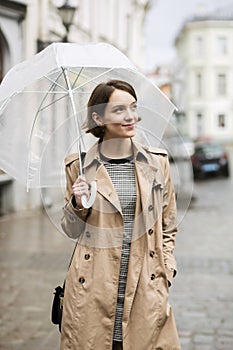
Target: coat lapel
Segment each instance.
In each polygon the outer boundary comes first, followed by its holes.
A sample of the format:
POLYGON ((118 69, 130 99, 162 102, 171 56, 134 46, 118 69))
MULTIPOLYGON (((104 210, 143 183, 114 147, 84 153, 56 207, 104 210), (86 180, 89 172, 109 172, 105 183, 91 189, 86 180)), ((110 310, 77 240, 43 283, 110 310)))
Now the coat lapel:
POLYGON ((118 211, 122 213, 122 211, 118 195, 112 182, 106 169, 103 164, 101 164, 98 169, 96 173, 96 177, 95 179, 97 182, 97 191, 111 203, 118 211))
POLYGON ((85 167, 85 176, 89 182, 95 180, 97 183, 97 192, 101 195, 108 201, 121 213, 122 213, 121 207, 118 195, 106 169, 103 164, 99 162, 99 158, 97 156, 96 166, 85 167))
POLYGON ((142 162, 136 161, 135 168, 138 184, 138 190, 140 194, 141 199, 142 209, 143 211, 148 209, 148 206, 151 199, 152 191, 154 189, 163 188, 163 184, 160 173, 156 164, 151 164, 147 162, 142 162))

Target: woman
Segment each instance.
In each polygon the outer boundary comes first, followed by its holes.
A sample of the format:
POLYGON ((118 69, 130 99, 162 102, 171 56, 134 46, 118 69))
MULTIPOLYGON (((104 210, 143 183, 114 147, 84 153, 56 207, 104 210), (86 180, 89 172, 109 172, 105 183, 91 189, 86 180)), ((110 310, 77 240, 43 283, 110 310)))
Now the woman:
POLYGON ((177 229, 175 196, 170 176, 167 153, 163 150, 144 146, 133 141, 136 131, 136 125, 139 119, 137 111, 137 97, 133 87, 124 81, 114 80, 98 85, 93 91, 88 103, 88 112, 86 129, 100 140, 87 153, 83 162, 85 178, 79 176, 79 161, 76 153, 66 158, 67 191, 62 226, 65 233, 72 238, 77 238, 78 242, 72 262, 67 275, 63 311, 61 338, 61 350, 121 350, 142 350, 157 349, 176 350, 180 349, 176 327, 171 308, 168 303, 168 289, 176 272, 176 265, 173 253, 177 229), (91 209, 83 209, 81 197, 90 195, 90 183, 94 179, 97 184, 97 196, 91 209))

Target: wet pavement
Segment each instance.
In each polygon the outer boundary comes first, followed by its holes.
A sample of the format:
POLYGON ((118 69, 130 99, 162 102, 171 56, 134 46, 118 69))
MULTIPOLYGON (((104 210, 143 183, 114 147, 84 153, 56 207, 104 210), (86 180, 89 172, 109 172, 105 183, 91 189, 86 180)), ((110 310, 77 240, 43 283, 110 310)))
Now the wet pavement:
POLYGON ((13 215, 6 217, 0 218, 0 235, 1 239, 0 254, 0 271, 1 275, 0 300, 1 319, 0 320, 0 349, 3 350, 47 350, 59 348, 59 333, 57 327, 50 323, 50 313, 54 287, 63 282, 71 251, 73 247, 73 242, 69 240, 55 229, 46 215, 39 212, 34 212, 29 214, 13 215))
POLYGON ((232 205, 233 199, 233 179, 217 178, 208 178, 195 183, 195 194, 196 198, 179 226, 180 231, 177 237, 176 254, 179 271, 171 293, 171 302, 173 306, 177 322, 183 350, 233 350, 233 235, 233 229, 232 205))
MULTIPOLYGON (((181 204, 179 208, 179 231, 175 253, 178 263, 179 272, 171 289, 170 303, 173 307, 181 340, 182 350, 233 350, 233 233, 232 226, 233 179, 216 178, 196 182, 195 187, 195 199, 192 203, 190 209, 186 212, 181 204)), ((46 213, 36 212, 0 217, 0 274, 1 278, 0 297, 0 350, 59 350, 59 330, 50 322, 50 314, 53 290, 55 286, 62 283, 67 268, 74 243, 61 234, 51 222, 46 213)), ((52 208, 54 217, 58 217, 56 210, 52 208)))

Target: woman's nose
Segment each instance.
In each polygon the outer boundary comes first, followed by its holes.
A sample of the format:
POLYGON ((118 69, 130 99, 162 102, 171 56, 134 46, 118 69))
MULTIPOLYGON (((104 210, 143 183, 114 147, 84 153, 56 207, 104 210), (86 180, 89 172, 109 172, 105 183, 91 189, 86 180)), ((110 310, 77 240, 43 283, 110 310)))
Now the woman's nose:
POLYGON ((127 108, 126 112, 125 119, 129 120, 133 120, 135 117, 135 112, 133 111, 129 108, 127 108))

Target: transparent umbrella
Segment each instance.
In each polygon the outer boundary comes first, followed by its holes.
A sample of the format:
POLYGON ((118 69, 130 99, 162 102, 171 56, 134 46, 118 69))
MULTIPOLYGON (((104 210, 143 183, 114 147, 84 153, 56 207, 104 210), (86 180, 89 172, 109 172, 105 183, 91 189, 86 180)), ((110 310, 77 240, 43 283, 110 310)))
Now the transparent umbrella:
MULTIPOLYGON (((28 60, 14 66, 6 75, 0 87, 0 168, 30 189, 34 188, 57 187, 64 186, 65 181, 63 167, 63 161, 66 155, 73 152, 81 153, 87 149, 91 140, 84 141, 85 137, 81 126, 85 119, 86 105, 92 91, 97 84, 112 79, 125 80, 134 87, 138 96, 138 104, 142 120, 140 124, 141 132, 139 136, 148 144, 158 145, 175 107, 160 90, 154 85, 141 73, 137 69, 124 54, 111 45, 104 43, 80 45, 76 44, 53 43, 45 49, 28 60)), ((81 156, 80 161, 80 171, 82 175, 81 156)), ((93 192, 92 201, 95 197, 93 192)))

